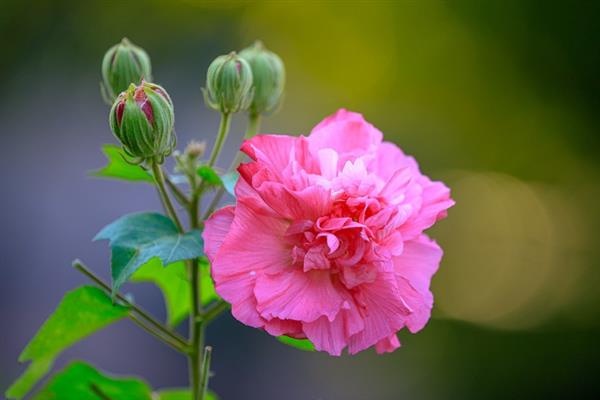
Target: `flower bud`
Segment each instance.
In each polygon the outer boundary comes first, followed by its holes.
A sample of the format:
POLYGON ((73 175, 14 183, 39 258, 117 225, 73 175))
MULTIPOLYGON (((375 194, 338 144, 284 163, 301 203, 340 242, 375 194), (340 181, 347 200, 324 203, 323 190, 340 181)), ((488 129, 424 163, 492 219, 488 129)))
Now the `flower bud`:
POLYGON ((131 83, 138 85, 143 79, 151 82, 151 64, 148 54, 141 48, 131 43, 128 39, 124 38, 120 43, 115 45, 108 50, 105 55, 102 64, 102 69, 103 83, 102 88, 104 97, 112 103, 119 93, 126 90, 131 83))
POLYGON ((193 140, 189 142, 184 151, 184 154, 189 158, 194 160, 203 156, 206 150, 206 142, 203 141, 201 142, 193 140))
POLYGON ((109 120, 111 128, 114 134, 122 144, 126 153, 134 158, 135 163, 146 161, 162 163, 165 157, 171 154, 175 146, 176 138, 173 128, 174 122, 173 104, 167 92, 160 86, 143 81, 139 86, 131 84, 128 89, 118 96, 110 112, 109 120))
POLYGON ((283 62, 278 55, 266 49, 260 41, 256 41, 254 45, 245 49, 240 52, 240 56, 250 64, 252 71, 253 79, 254 95, 252 103, 250 107, 250 112, 257 114, 267 113, 276 110, 281 101, 283 94, 285 82, 285 70, 283 62))
POLYGON ((210 65, 207 72, 206 88, 204 90, 205 101, 208 106, 223 113, 229 113, 247 110, 251 103, 253 95, 252 82, 252 71, 248 63, 234 52, 229 54, 217 57, 210 65))

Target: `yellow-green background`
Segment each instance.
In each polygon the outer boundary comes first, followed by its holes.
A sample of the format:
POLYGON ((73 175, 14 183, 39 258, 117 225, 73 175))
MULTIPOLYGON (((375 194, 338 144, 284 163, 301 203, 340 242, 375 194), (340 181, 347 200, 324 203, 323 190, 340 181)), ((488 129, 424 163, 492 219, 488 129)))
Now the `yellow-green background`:
MULTIPOLYGON (((458 203, 431 233, 445 249, 445 257, 432 285, 436 301, 432 322, 419 335, 401 334, 403 347, 391 355, 379 356, 369 353, 339 359, 289 349, 262 333, 240 325, 228 316, 219 320, 207 338, 215 347, 213 389, 225 399, 385 399, 584 398, 598 391, 600 282, 599 134, 600 3, 589 1, 322 1, 208 2, 188 0, 154 1, 1 1, 0 6, 0 170, 2 174, 1 216, 0 315, 2 319, 0 382, 1 391, 23 370, 15 361, 19 352, 66 290, 84 281, 68 267, 71 259, 80 257, 108 277, 108 251, 103 244, 89 243, 97 229, 123 213, 158 207, 149 187, 90 180, 84 173, 103 164, 99 145, 112 141, 98 89, 100 61, 105 49, 125 36, 148 51, 153 61, 155 81, 165 86, 174 99, 180 147, 193 138, 211 140, 219 118, 204 108, 200 91, 207 65, 214 56, 247 46, 258 38, 285 60, 288 79, 285 102, 281 112, 265 120, 265 133, 307 134, 319 120, 342 106, 362 113, 392 141, 417 158, 426 173, 449 184, 458 203)), ((65 357, 87 358, 104 370, 145 376, 154 386, 178 386, 186 384, 185 361, 124 322, 73 348, 65 357)), ((158 314, 165 314, 158 290, 146 286, 130 287, 138 299, 158 314)), ((245 121, 239 116, 221 164, 226 166, 239 142, 245 121)))

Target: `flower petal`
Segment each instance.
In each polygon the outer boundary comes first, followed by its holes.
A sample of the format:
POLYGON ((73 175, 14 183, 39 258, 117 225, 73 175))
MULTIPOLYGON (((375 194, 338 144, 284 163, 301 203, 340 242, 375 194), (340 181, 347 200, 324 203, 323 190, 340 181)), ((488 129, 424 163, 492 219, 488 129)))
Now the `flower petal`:
POLYGON ((311 322, 325 315, 330 321, 334 320, 341 307, 343 299, 333 285, 329 271, 313 270, 305 273, 296 269, 290 269, 289 271, 277 274, 263 274, 257 277, 254 293, 257 300, 257 308, 262 317, 268 320, 273 318, 288 319, 306 322, 311 322))

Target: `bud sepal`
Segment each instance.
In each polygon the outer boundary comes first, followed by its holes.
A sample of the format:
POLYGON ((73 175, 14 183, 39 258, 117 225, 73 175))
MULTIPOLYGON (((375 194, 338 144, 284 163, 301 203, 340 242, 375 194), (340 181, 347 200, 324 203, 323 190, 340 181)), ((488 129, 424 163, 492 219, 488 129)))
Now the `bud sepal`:
POLYGON ((173 152, 176 142, 176 137, 173 129, 174 125, 174 115, 172 102, 168 94, 161 86, 143 81, 139 86, 131 84, 128 89, 118 96, 110 112, 109 120, 111 128, 114 134, 121 143, 126 154, 133 158, 134 163, 140 163, 145 161, 163 163, 165 158, 173 152))
POLYGON ((142 80, 152 81, 150 58, 144 49, 131 43, 126 37, 121 42, 111 47, 105 54, 102 64, 102 76, 101 91, 104 98, 111 105, 119 94, 127 89, 131 83, 139 85, 142 80))
POLYGON ((250 108, 250 113, 257 114, 271 113, 277 110, 282 101, 285 84, 285 67, 280 57, 276 54, 268 50, 260 41, 256 41, 253 45, 241 51, 239 55, 248 62, 252 70, 253 80, 254 96, 250 108))
POLYGON ((221 112, 228 114, 247 110, 250 106, 254 95, 252 71, 250 66, 247 61, 241 58, 234 52, 229 54, 217 57, 210 65, 207 72, 206 88, 203 89, 205 101, 209 107, 221 112))

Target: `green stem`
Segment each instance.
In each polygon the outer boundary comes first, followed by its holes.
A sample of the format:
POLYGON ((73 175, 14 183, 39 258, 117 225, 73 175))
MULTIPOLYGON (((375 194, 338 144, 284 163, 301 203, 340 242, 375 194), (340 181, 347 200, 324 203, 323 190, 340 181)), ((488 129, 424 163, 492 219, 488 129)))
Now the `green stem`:
POLYGON ((212 347, 207 346, 204 348, 204 352, 202 364, 203 375, 201 384, 200 395, 200 400, 204 400, 205 398, 208 386, 208 382, 210 377, 210 367, 212 351, 212 347))
POLYGON ((157 184, 158 189, 161 200, 167 211, 167 212, 174 222, 178 230, 183 233, 184 229, 178 217, 174 207, 167 193, 165 186, 165 179, 163 174, 162 169, 158 163, 152 161, 151 165, 154 177, 157 184))
POLYGON ((198 317, 201 314, 199 301, 200 297, 199 272, 199 266, 198 259, 194 259, 190 264, 191 298, 191 310, 189 320, 191 350, 188 356, 188 360, 190 373, 190 383, 192 387, 192 400, 196 400, 200 398, 200 387, 202 372, 200 368, 201 349, 203 345, 204 329, 202 322, 197 321, 198 317))
POLYGON ((222 300, 216 302, 209 308, 206 311, 201 317, 206 325, 209 323, 229 308, 229 304, 222 300))
MULTIPOLYGON (((202 398, 201 389, 202 371, 200 361, 202 356, 201 351, 204 345, 204 325, 196 321, 202 312, 200 303, 201 295, 200 290, 201 286, 200 277, 199 260, 196 258, 189 263, 189 272, 191 288, 191 309, 189 318, 189 322, 191 349, 188 358, 190 377, 190 383, 192 387, 192 400, 196 400, 202 398)), ((192 197, 188 208, 190 219, 190 225, 193 230, 199 228, 198 210, 201 193, 197 186, 196 180, 190 180, 192 187, 192 197)))
MULTIPOLYGON (((176 332, 171 330, 165 326, 150 314, 139 306, 132 303, 125 297, 121 294, 117 292, 115 295, 116 298, 146 321, 165 336, 177 344, 179 350, 186 353, 188 345, 186 340, 176 332)), ((93 272, 79 260, 74 260, 72 266, 85 275, 97 285, 110 295, 111 293, 111 287, 93 272)))
POLYGON ((129 316, 130 319, 143 330, 171 347, 176 350, 183 353, 188 353, 187 346, 183 347, 177 342, 163 335, 144 323, 144 322, 133 313, 130 313, 129 316))
MULTIPOLYGON (((260 129, 261 123, 261 114, 250 114, 249 116, 248 125, 244 136, 244 140, 250 139, 256 135, 260 129)), ((207 209, 203 215, 202 219, 204 220, 208 218, 216 208, 218 205, 225 192, 225 188, 222 186, 218 190, 212 200, 207 209)), ((230 172, 236 169, 243 159, 244 155, 241 151, 238 151, 228 170, 230 172)))
POLYGON ((167 185, 177 200, 183 207, 187 207, 189 205, 190 201, 180 188, 167 177, 169 176, 165 176, 165 181, 167 185))
POLYGON ((218 134, 209 159, 208 166, 212 167, 216 162, 229 132, 231 117, 231 113, 222 113, 218 134))

